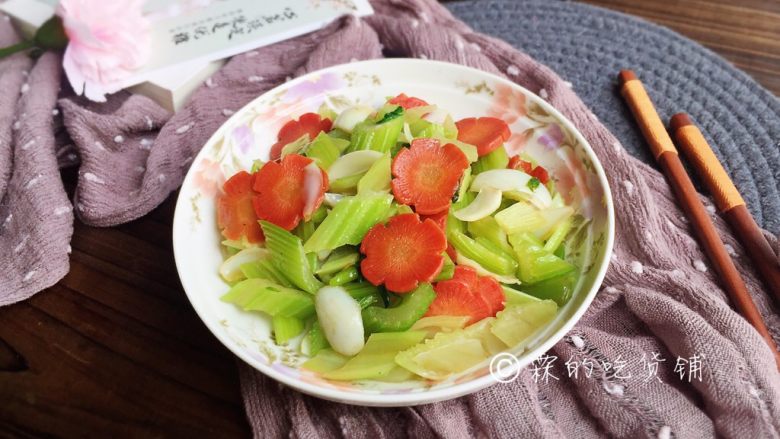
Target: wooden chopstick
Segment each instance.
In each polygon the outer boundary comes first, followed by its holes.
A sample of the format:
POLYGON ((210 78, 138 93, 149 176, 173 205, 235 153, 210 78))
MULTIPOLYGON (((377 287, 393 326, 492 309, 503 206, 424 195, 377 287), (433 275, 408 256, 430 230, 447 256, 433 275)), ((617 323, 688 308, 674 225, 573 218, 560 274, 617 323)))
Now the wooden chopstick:
POLYGON ((766 239, 747 208, 744 200, 698 128, 686 114, 680 113, 673 116, 670 121, 670 127, 677 144, 698 174, 713 197, 716 205, 728 222, 754 263, 777 304, 780 305, 780 263, 777 256, 766 239))
POLYGON ((651 149, 654 156, 667 178, 679 202, 692 224, 692 228, 719 277, 727 293, 737 309, 748 322, 753 325, 769 346, 774 355, 779 370, 780 368, 780 353, 747 289, 741 276, 738 272, 680 160, 675 147, 643 85, 631 70, 622 70, 618 77, 621 88, 621 92, 651 149))

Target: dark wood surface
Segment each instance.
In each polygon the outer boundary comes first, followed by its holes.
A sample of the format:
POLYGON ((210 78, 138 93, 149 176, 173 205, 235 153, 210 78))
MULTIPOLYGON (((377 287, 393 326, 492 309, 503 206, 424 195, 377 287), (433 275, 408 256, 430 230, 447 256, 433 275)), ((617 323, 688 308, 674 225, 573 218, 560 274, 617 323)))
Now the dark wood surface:
MULTIPOLYGON (((171 244, 171 224, 175 199, 171 197, 149 216, 117 228, 99 229, 76 223, 72 246, 71 271, 61 282, 26 301, 0 309, 0 437, 244 437, 250 433, 242 408, 234 357, 218 343, 196 316, 179 284, 173 260, 171 244)), ((780 94, 780 2, 749 0, 732 7, 727 1, 597 0, 592 3, 632 13, 671 27, 711 47, 748 72, 773 91, 780 94)), ((65 180, 73 182, 72 172, 65 180)))

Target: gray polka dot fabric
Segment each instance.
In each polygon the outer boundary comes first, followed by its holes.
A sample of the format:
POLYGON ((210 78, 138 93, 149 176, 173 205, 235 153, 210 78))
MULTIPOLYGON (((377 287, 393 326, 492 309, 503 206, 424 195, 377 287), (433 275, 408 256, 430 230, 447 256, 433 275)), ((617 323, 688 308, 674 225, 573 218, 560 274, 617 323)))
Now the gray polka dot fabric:
POLYGON ((620 69, 631 68, 641 78, 664 121, 677 112, 688 112, 704 133, 708 141, 741 192, 757 222, 775 234, 780 233, 780 101, 748 76, 709 50, 670 30, 631 16, 584 4, 544 0, 490 0, 447 3, 451 12, 478 31, 503 39, 550 67, 573 85, 575 91, 621 142, 630 153, 649 163, 654 161, 617 89, 616 75, 620 69))

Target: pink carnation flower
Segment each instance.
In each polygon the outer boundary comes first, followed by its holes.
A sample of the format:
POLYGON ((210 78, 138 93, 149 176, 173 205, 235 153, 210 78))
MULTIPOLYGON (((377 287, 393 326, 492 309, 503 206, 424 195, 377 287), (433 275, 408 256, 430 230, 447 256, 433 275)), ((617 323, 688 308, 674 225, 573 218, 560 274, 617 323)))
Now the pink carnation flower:
POLYGON ((62 19, 64 28, 69 42, 64 54, 63 65, 68 80, 77 94, 82 94, 92 101, 105 102, 105 94, 111 94, 123 88, 122 80, 144 64, 149 56, 149 45, 150 41, 148 20, 142 15, 143 0, 110 1, 104 0, 60 0, 57 13, 62 19))

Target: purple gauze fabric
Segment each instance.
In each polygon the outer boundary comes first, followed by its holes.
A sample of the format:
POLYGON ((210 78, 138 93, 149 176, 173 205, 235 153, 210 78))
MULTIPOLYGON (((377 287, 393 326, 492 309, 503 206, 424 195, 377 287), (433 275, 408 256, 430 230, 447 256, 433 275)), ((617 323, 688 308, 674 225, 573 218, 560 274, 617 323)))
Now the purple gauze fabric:
MULTIPOLYGON (((194 155, 229 114, 269 88, 292 76, 354 59, 378 58, 385 54, 436 59, 464 64, 502 75, 538 93, 569 117, 587 138, 606 168, 615 200, 617 227, 615 254, 602 289, 590 309, 571 333, 548 353, 559 358, 547 382, 535 380, 528 369, 512 384, 499 384, 470 396, 451 401, 410 408, 376 409, 331 403, 288 390, 243 364, 239 365, 247 416, 257 437, 435 437, 615 436, 620 437, 777 437, 780 425, 780 380, 770 352, 756 332, 729 306, 676 204, 661 174, 627 155, 621 146, 557 75, 503 42, 473 32, 435 2, 422 0, 380 0, 373 2, 377 15, 366 19, 345 18, 318 32, 237 56, 195 93, 190 103, 161 127, 168 115, 144 97, 118 94, 101 106, 66 98, 59 101, 66 127, 82 161, 74 209, 82 221, 106 227, 145 215, 169 195, 180 183, 194 155), (681 380, 674 372, 676 357, 687 359, 703 357, 702 381, 681 380), (645 379, 641 358, 650 359, 654 352, 666 361, 659 364, 657 378, 645 379), (593 367, 570 378, 562 362, 593 367)), ((19 247, 18 256, 2 258, 0 304, 16 302, 57 281, 67 270, 67 242, 70 238, 72 214, 56 174, 55 141, 48 128, 59 82, 55 55, 41 58, 24 78, 32 63, 19 57, 0 61, 0 86, 25 91, 18 96, 0 96, 0 197, 0 245, 5 256, 19 247), (24 148, 34 135, 38 148, 24 148), (56 199, 36 199, 45 190, 56 199), (26 158, 25 151, 33 151, 42 157, 26 158), (50 241, 52 246, 44 252, 39 246, 50 241), (63 221, 49 221, 59 211, 63 221), (25 196, 36 184, 35 197, 25 196), (28 183, 38 173, 42 180, 28 183)), ((714 217, 722 237, 735 251, 736 261, 773 335, 778 339, 780 324, 743 252, 720 218, 714 217)), ((0 44, 12 38, 0 21, 0 44)))

